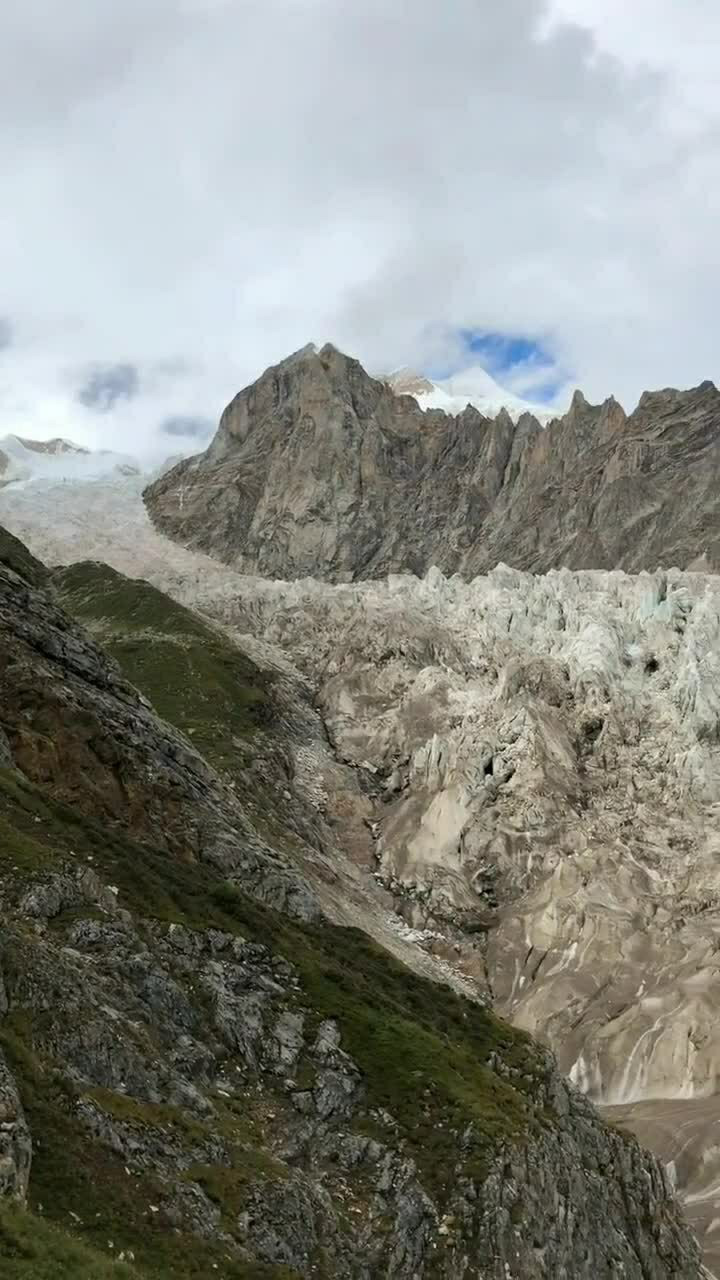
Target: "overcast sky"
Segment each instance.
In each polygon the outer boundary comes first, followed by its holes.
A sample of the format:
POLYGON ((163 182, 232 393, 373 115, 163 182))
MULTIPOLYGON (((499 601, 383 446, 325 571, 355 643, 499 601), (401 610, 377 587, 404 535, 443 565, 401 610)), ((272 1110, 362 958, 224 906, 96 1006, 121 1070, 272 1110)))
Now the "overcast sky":
POLYGON ((271 363, 309 341, 334 341, 376 370, 408 363, 422 370, 449 370, 477 358, 467 351, 467 334, 496 334, 512 350, 539 350, 550 369, 525 361, 507 370, 506 381, 531 397, 536 386, 579 384, 593 400, 614 393, 630 408, 644 388, 720 379, 717 315, 720 286, 720 89, 717 78, 720 14, 715 0, 349 0, 24 0, 0 13, 0 433, 63 434, 85 443, 169 452, 189 438, 202 439, 231 395, 271 363))

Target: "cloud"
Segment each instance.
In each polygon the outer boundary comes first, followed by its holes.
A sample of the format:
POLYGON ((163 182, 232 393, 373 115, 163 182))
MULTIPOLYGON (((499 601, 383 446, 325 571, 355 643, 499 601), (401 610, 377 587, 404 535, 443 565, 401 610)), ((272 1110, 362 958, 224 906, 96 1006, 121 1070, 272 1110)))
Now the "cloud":
POLYGON ((506 0, 496 5, 467 0, 275 0, 67 0, 61 11, 46 0, 27 0, 0 18, 0 162, 3 174, 3 303, 15 326, 12 368, 0 381, 0 430, 59 431, 89 444, 113 434, 128 452, 158 447, 161 422, 178 414, 215 419, 232 395, 270 363, 311 340, 337 342, 373 368, 449 365, 462 352, 461 331, 516 335, 541 343, 551 362, 596 398, 613 392, 629 404, 647 387, 718 377, 715 320, 720 268, 715 249, 720 197, 720 93, 707 56, 691 52, 720 21, 702 0, 641 0, 631 6, 605 0, 506 0), (141 381, 132 397, 99 388, 96 402, 78 401, 64 371, 93 364, 114 366, 119 350, 141 381))
POLYGON ((678 115, 687 119, 697 113, 716 119, 718 110, 717 49, 720 38, 720 9, 710 0, 685 0, 679 5, 676 0, 634 0, 631 5, 624 0, 552 0, 547 11, 546 30, 552 31, 559 21, 578 24, 590 33, 597 48, 612 54, 631 67, 659 70, 667 77, 673 89, 665 104, 678 115))
POLYGON ((13 326, 10 320, 6 317, 0 316, 0 351, 6 350, 13 344, 14 336, 13 326))
POLYGON ((95 366, 88 372, 82 385, 77 392, 77 399, 83 406, 101 413, 107 413, 114 408, 119 401, 132 399, 138 395, 140 388, 140 379, 138 370, 135 365, 127 363, 112 364, 95 366))
POLYGON ((181 415, 176 415, 164 419, 160 425, 160 429, 164 434, 179 437, 184 437, 198 439, 207 439, 213 433, 214 424, 209 418, 181 415))

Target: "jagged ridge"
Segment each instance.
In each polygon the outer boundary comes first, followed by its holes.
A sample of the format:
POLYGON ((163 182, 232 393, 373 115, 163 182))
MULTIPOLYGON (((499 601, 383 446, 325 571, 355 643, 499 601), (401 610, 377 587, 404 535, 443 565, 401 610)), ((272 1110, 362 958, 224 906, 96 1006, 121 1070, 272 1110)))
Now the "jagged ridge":
POLYGON ((490 421, 470 406, 456 417, 438 410, 422 411, 412 396, 394 394, 385 383, 369 378, 358 362, 329 346, 305 349, 267 371, 233 400, 222 416, 216 437, 204 455, 181 463, 146 489, 144 500, 159 530, 240 570, 277 578, 317 577, 335 581, 382 577, 391 572, 425 573, 431 566, 470 577, 501 562, 542 573, 552 567, 643 569, 720 565, 719 436, 720 396, 711 382, 685 393, 668 391, 645 395, 629 418, 615 399, 593 407, 577 392, 568 413, 545 429, 529 414, 514 424, 506 411, 490 421))

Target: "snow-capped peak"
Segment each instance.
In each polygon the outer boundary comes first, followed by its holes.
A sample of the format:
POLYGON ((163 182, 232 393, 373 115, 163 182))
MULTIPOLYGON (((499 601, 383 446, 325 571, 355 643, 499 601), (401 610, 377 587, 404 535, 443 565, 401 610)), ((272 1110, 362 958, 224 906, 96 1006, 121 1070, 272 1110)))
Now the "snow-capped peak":
POLYGON ((60 437, 44 441, 12 435, 0 439, 0 486, 23 485, 41 481, 90 480, 114 474, 125 475, 139 473, 141 469, 137 461, 131 456, 104 450, 92 451, 60 437))
POLYGON ((560 414, 558 410, 550 410, 523 400, 501 386, 481 366, 475 365, 446 379, 434 382, 408 368, 397 369, 384 379, 397 394, 412 395, 422 409, 437 409, 453 415, 459 414, 470 404, 487 417, 495 418, 504 408, 515 423, 525 413, 531 413, 541 425, 546 425, 560 414))
POLYGON ((56 437, 46 441, 32 439, 11 435, 2 443, 7 444, 13 441, 23 449, 41 454, 54 456, 68 454, 89 454, 89 450, 61 437, 56 437))

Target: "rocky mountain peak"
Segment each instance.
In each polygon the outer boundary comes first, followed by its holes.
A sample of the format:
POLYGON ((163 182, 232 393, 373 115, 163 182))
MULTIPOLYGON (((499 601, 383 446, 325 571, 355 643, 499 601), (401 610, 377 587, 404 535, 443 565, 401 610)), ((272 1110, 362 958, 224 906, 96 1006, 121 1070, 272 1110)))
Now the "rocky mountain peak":
POLYGON ((206 453, 178 465, 146 490, 147 509, 160 531, 241 570, 284 579, 312 575, 340 582, 404 571, 424 573, 431 567, 471 575, 502 563, 542 572, 553 567, 653 569, 660 564, 688 567, 701 554, 705 565, 720 567, 720 507, 706 477, 720 470, 720 396, 711 382, 689 391, 648 392, 630 417, 613 397, 594 406, 577 390, 567 413, 542 428, 534 416, 501 408, 489 418, 463 400, 456 412, 421 406, 427 396, 395 393, 408 381, 404 370, 398 387, 369 376, 358 361, 330 345, 306 347, 270 369, 232 400, 206 453))
POLYGON ((514 429, 515 424, 507 408, 503 406, 500 410, 495 419, 495 421, 500 427, 514 429))
POLYGON ((592 408, 581 389, 576 389, 571 399, 570 412, 580 413, 592 408))
POLYGON ((396 394, 401 395, 407 394, 415 397, 434 392, 435 384, 425 377, 417 373, 408 367, 402 367, 388 375, 384 375, 381 380, 387 383, 396 394))
POLYGON ((720 393, 712 380, 705 380, 695 387, 685 390, 672 387, 643 392, 638 403, 638 410, 653 413, 661 413, 694 406, 714 407, 716 411, 720 405, 720 393))
POLYGON ((328 343, 319 349, 311 343, 265 371, 254 384, 242 390, 232 401, 222 415, 217 433, 206 454, 210 461, 222 459, 251 436, 262 437, 264 451, 281 440, 301 422, 325 423, 327 427, 340 422, 348 409, 360 419, 369 418, 379 398, 391 395, 384 386, 369 377, 358 362, 328 343))
POLYGON ((464 401, 460 412, 423 408, 402 388, 418 384, 406 370, 396 381, 371 378, 357 360, 328 343, 319 349, 309 345, 264 372, 255 383, 239 392, 222 415, 217 435, 204 455, 180 465, 147 490, 148 509, 161 528, 242 568, 284 577, 313 574, 341 579, 377 575, 400 568, 424 569, 431 562, 452 570, 456 566, 459 542, 466 547, 487 515, 508 474, 517 474, 521 449, 539 426, 529 415, 517 433, 511 412, 502 406, 489 420, 476 405, 464 401), (417 530, 408 525, 408 510, 420 517, 417 530), (461 528, 448 538, 447 531, 457 521, 461 528), (214 512, 202 514, 208 501, 214 512), (216 519, 223 525, 218 537, 216 519))

